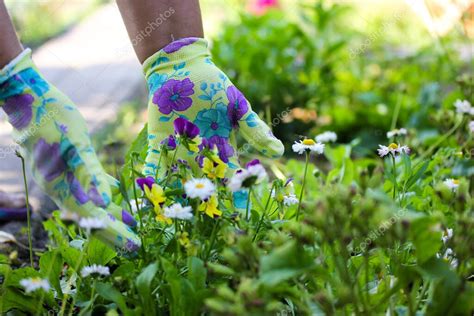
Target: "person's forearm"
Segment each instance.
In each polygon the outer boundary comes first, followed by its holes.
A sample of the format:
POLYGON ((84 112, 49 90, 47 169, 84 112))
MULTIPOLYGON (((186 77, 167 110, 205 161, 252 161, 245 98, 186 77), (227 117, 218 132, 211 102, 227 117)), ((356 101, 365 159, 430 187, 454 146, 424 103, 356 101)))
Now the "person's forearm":
POLYGON ((171 42, 180 38, 193 37, 203 37, 203 30, 201 14, 198 0, 116 0, 136 54, 141 63, 156 52, 171 42))
POLYGON ((5 5, 4 0, 0 0, 0 69, 2 68, 22 52, 23 48, 18 39, 14 29, 13 25, 9 16, 5 5))

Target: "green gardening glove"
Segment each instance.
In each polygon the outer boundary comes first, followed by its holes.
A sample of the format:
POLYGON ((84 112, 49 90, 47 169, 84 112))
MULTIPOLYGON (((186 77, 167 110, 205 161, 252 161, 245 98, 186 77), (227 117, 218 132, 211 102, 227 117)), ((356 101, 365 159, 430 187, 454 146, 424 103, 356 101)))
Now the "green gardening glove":
POLYGON ((72 214, 73 219, 77 220, 81 226, 97 235, 101 239, 124 253, 135 252, 139 247, 140 242, 130 227, 136 225, 133 217, 111 202, 110 178, 104 171, 92 147, 85 122, 75 106, 70 100, 42 77, 31 60, 31 50, 26 50, 0 71, 0 105, 5 111, 14 130, 13 137, 20 147, 20 152, 32 170, 34 179, 54 201, 65 214, 72 214))
POLYGON ((240 168, 235 138, 235 134, 239 133, 246 139, 248 143, 267 156, 275 158, 280 157, 284 151, 284 147, 280 140, 274 137, 269 127, 259 118, 241 92, 236 88, 225 74, 212 62, 207 41, 200 38, 184 38, 171 43, 147 59, 142 66, 149 86, 148 127, 148 151, 144 173, 147 176, 162 178, 170 160, 178 158, 187 161, 194 171, 200 168, 203 161, 195 161, 195 154, 191 147, 179 146, 176 156, 163 150, 162 141, 174 146, 171 135, 175 134, 175 126, 182 126, 181 122, 174 122, 178 118, 182 118, 195 124, 198 128, 202 143, 199 148, 200 152, 205 148, 217 150, 219 158, 228 166, 228 177, 240 168))

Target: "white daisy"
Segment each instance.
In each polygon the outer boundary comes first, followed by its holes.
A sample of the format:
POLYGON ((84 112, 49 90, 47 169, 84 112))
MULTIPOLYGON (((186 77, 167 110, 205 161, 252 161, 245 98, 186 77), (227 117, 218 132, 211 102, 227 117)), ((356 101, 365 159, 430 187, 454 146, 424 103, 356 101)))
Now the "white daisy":
POLYGON ((459 99, 455 101, 454 105, 456 108, 456 112, 462 114, 473 114, 473 109, 471 106, 470 102, 467 100, 461 100, 459 99))
POLYGON ((335 132, 329 131, 327 131, 320 134, 315 137, 316 142, 321 143, 336 142, 337 140, 337 135, 335 132))
POLYGON ((47 292, 50 288, 50 284, 49 284, 48 280, 39 278, 40 277, 35 277, 33 278, 23 279, 20 281, 20 285, 25 289, 26 293, 30 293, 40 289, 42 289, 47 292))
POLYGON ((184 186, 187 196, 191 198, 198 198, 202 200, 207 200, 215 191, 215 186, 209 179, 205 178, 201 178, 199 179, 192 179, 186 182, 184 186))
POLYGON ((387 133, 387 138, 392 138, 396 136, 402 136, 407 135, 407 130, 404 128, 400 128, 402 129, 395 129, 388 132, 387 133))
POLYGON ((295 194, 291 194, 283 197, 283 202, 285 206, 289 206, 294 205, 299 203, 299 201, 295 194))
POLYGON ((85 218, 81 218, 79 222, 79 226, 84 229, 89 233, 93 230, 103 229, 106 228, 106 224, 103 219, 92 217, 83 217, 85 218))
POLYGON ((456 179, 450 179, 452 178, 444 180, 444 183, 448 188, 452 190, 456 190, 458 188, 460 181, 456 179))
POLYGON ((379 149, 377 149, 378 153, 379 156, 383 158, 384 157, 390 153, 390 149, 386 146, 382 145, 379 145, 379 149))
POLYGON ((474 121, 470 121, 468 127, 469 125, 470 132, 473 133, 474 133, 474 121))
POLYGON ((302 154, 308 151, 313 152, 318 154, 322 154, 324 151, 324 147, 325 145, 321 143, 316 143, 314 140, 310 139, 304 139, 303 141, 295 142, 292 146, 293 151, 299 154, 302 154))
POLYGON ((94 274, 101 276, 109 276, 110 274, 110 272, 109 267, 95 264, 94 264, 90 266, 85 266, 81 271, 81 276, 84 278, 94 274))
POLYGON ((183 207, 180 203, 176 203, 164 209, 164 216, 168 218, 172 218, 184 220, 189 220, 193 218, 192 208, 189 206, 183 207))
POLYGON ((402 146, 399 144, 392 143, 388 146, 379 145, 378 154, 380 157, 384 157, 390 153, 394 156, 395 156, 402 153, 406 154, 410 154, 411 151, 409 147, 404 145, 402 146))

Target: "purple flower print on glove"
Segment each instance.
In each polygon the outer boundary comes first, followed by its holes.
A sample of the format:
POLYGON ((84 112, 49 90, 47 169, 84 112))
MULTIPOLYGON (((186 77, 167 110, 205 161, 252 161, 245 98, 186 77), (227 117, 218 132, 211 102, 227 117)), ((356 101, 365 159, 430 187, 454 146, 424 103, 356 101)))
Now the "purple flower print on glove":
POLYGON ((137 223, 136 221, 127 211, 123 210, 122 211, 122 222, 131 227, 135 227, 137 223))
POLYGON ((69 186, 70 191, 77 201, 81 206, 89 201, 89 197, 84 190, 81 185, 77 178, 76 178, 72 172, 68 172, 66 176, 66 179, 69 186))
POLYGON ((87 194, 90 199, 96 206, 104 208, 107 207, 107 206, 103 198, 99 192, 98 191, 96 186, 94 185, 92 185, 87 194))
POLYGON ((3 108, 9 117, 9 121, 15 129, 21 130, 27 127, 31 121, 32 117, 32 104, 34 100, 33 96, 29 94, 22 94, 24 95, 19 95, 8 98, 3 108))
POLYGON ((228 110, 227 114, 231 123, 233 128, 237 128, 239 120, 248 112, 249 108, 248 103, 243 94, 234 86, 230 86, 226 91, 227 97, 229 101, 228 106, 228 110))
POLYGON ((184 111, 188 109, 192 104, 192 99, 188 96, 194 95, 194 83, 188 78, 181 81, 173 79, 168 80, 163 86, 154 93, 153 99, 153 103, 158 105, 159 111, 165 115, 169 114, 173 111, 184 111))
POLYGON ((61 155, 59 143, 48 144, 42 137, 35 146, 33 154, 38 170, 42 174, 46 181, 51 182, 62 174, 66 169, 66 165, 61 155))
POLYGON ((189 45, 192 44, 198 40, 198 38, 186 38, 178 40, 177 40, 169 44, 165 47, 162 49, 168 54, 170 54, 175 52, 181 49, 181 48, 189 45))

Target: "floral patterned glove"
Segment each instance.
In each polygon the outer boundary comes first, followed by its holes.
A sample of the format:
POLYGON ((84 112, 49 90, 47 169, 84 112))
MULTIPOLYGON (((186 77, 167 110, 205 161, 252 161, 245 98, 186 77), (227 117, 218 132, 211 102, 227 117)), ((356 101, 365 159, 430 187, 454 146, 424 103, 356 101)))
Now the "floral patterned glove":
POLYGON ((162 177, 168 159, 178 158, 186 160, 194 169, 198 166, 193 159, 194 153, 189 148, 179 147, 177 156, 169 158, 167 152, 162 152, 160 144, 175 132, 174 121, 179 117, 192 122, 199 128, 199 134, 202 139, 201 150, 205 147, 217 149, 219 158, 228 165, 230 171, 235 172, 239 167, 235 138, 235 133, 239 132, 251 145, 264 154, 270 157, 280 157, 284 151, 284 146, 278 139, 274 137, 269 127, 253 112, 249 103, 242 94, 222 71, 213 64, 208 48, 208 44, 206 40, 199 38, 184 38, 171 43, 145 61, 143 65, 145 75, 149 86, 148 128, 149 146, 144 175, 162 177))
POLYGON ((72 214, 84 228, 91 230, 100 238, 123 252, 135 252, 139 246, 139 240, 129 226, 135 226, 134 218, 111 202, 110 180, 100 164, 92 147, 85 123, 81 115, 71 101, 41 76, 31 59, 31 50, 26 50, 0 71, 0 105, 5 111, 14 130, 13 137, 20 146, 20 152, 32 170, 35 180, 66 214, 72 214))

